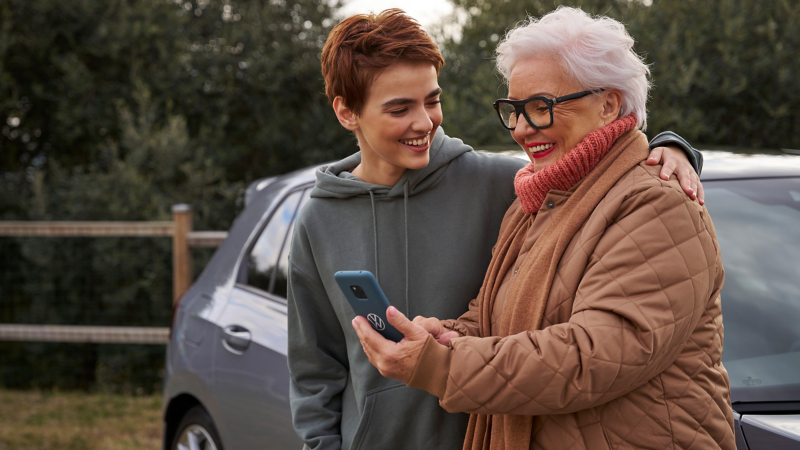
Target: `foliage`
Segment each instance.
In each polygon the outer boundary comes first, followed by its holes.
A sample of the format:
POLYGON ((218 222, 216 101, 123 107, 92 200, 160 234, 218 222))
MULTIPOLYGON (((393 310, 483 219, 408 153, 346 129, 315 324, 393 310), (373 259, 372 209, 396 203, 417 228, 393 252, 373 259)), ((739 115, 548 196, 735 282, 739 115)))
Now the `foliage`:
MULTIPOLYGON (((28 218, 32 212, 17 201, 30 193, 36 176, 42 176, 48 189, 53 170, 87 172, 87 167, 110 168, 109 158, 125 159, 124 151, 108 153, 108 147, 120 146, 126 114, 157 127, 175 127, 185 123, 188 150, 209 167, 217 167, 220 181, 240 187, 244 182, 341 156, 352 150, 352 142, 334 119, 323 93, 318 55, 331 24, 331 7, 322 0, 219 1, 203 0, 155 0, 95 2, 88 0, 61 2, 53 0, 11 0, 0 4, 0 117, 4 122, 0 139, 0 158, 4 182, 0 215, 28 218), (142 110, 140 96, 147 96, 147 110, 142 110)), ((209 215, 200 218, 222 229, 232 221, 234 203, 225 201, 209 206, 209 215)), ((202 199, 194 199, 195 191, 183 191, 180 200, 200 206, 202 199)), ((93 218, 82 216, 58 216, 47 210, 52 219, 93 218)), ((104 219, 120 218, 106 213, 104 219)), ((160 205, 162 215, 169 206, 160 205)), ((140 218, 156 218, 144 213, 140 218)))
MULTIPOLYGON (((235 216, 243 188, 252 180, 343 156, 353 151, 353 139, 339 126, 324 96, 318 54, 332 22, 330 3, 319 0, 183 0, 94 1, 12 0, 0 3, 0 220, 170 220, 170 205, 187 202, 193 206, 195 229, 227 229, 235 216)), ((0 240, 0 322, 13 323, 169 326, 171 314, 171 244, 164 238, 4 238, 0 240)), ((165 349, 151 346, 131 346, 1 343, 0 385, 19 387, 106 389, 157 391, 165 349)))
POLYGON ((514 146, 509 134, 500 127, 491 105, 494 100, 505 95, 507 91, 493 65, 493 51, 504 33, 529 14, 539 16, 561 5, 577 6, 594 14, 606 14, 623 22, 636 40, 636 51, 643 53, 650 64, 655 85, 649 104, 648 130, 652 133, 670 129, 697 143, 703 144, 779 148, 800 148, 800 136, 793 132, 800 124, 800 79, 792 74, 800 72, 800 64, 793 52, 800 44, 800 4, 786 0, 763 2, 752 0, 722 0, 715 2, 699 2, 692 0, 655 0, 648 2, 621 0, 522 0, 518 1, 454 0, 455 5, 470 15, 459 41, 451 36, 444 44, 447 62, 440 81, 444 89, 445 129, 469 143, 480 146, 514 146))
POLYGON ((653 64, 653 80, 656 86, 649 106, 652 113, 651 130, 673 129, 693 140, 704 143, 747 147, 800 148, 800 137, 796 132, 800 127, 800 67, 795 51, 800 45, 800 3, 793 1, 724 0, 702 3, 687 0, 654 2, 651 8, 633 8, 628 28, 638 42, 638 49, 647 53, 648 60, 653 64))

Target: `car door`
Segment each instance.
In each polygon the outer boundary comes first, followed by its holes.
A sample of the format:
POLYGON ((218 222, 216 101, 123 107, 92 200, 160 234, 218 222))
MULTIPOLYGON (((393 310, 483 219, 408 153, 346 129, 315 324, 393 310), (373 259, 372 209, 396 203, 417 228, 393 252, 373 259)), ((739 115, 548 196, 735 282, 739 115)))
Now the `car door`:
POLYGON ((310 188, 289 193, 274 212, 253 244, 245 253, 235 286, 232 290, 226 307, 218 321, 215 355, 215 395, 225 433, 222 439, 227 450, 263 448, 278 449, 300 449, 302 444, 293 430, 289 406, 289 376, 286 358, 287 347, 286 276, 288 269, 288 253, 294 221, 300 208, 308 197, 310 188))

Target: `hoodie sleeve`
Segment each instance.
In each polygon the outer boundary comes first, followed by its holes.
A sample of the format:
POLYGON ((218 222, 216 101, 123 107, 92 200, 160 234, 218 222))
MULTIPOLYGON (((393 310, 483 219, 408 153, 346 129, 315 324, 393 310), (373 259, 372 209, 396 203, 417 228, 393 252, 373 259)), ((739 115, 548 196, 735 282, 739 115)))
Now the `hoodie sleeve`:
POLYGON ((344 335, 314 263, 306 230, 298 220, 295 230, 290 255, 290 266, 288 284, 288 360, 290 375, 290 401, 293 423, 296 432, 304 442, 304 449, 324 450, 341 448, 342 394, 347 383, 349 368, 344 335))
POLYGON ((676 133, 670 131, 666 131, 659 134, 650 141, 649 148, 651 150, 657 147, 668 146, 672 145, 678 147, 683 150, 698 175, 701 174, 703 166, 703 156, 699 151, 695 149, 684 139, 676 133))

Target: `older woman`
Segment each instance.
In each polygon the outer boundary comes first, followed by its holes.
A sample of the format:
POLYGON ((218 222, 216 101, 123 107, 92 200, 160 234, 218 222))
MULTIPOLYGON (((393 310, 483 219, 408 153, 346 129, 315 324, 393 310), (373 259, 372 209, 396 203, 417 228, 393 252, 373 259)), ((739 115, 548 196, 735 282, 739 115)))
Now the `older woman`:
POLYGON ((361 316, 352 321, 367 355, 382 374, 436 395, 446 410, 471 413, 464 449, 482 449, 735 448, 728 378, 721 361, 723 331, 719 292, 725 279, 713 225, 705 208, 682 194, 678 181, 659 179, 659 166, 647 166, 648 144, 640 130, 646 126, 647 67, 632 49, 633 41, 620 23, 606 17, 593 18, 578 9, 562 7, 538 20, 532 19, 510 32, 498 48, 498 67, 509 83, 509 97, 494 104, 504 125, 528 154, 532 162, 515 176, 517 199, 507 212, 479 295, 460 319, 447 321, 418 317, 413 323, 391 306, 388 320, 407 337, 398 344, 385 340, 361 316))

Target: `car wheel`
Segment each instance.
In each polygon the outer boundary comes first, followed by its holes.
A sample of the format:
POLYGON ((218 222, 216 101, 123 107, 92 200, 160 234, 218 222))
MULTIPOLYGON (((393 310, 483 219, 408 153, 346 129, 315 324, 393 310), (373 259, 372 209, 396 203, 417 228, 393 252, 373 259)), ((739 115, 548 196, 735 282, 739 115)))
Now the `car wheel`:
POLYGON ((178 431, 171 447, 172 450, 223 450, 219 436, 215 427, 208 413, 201 406, 195 406, 185 414, 177 428, 178 431))

